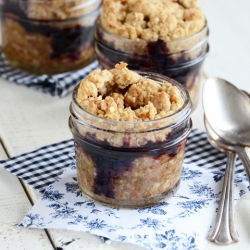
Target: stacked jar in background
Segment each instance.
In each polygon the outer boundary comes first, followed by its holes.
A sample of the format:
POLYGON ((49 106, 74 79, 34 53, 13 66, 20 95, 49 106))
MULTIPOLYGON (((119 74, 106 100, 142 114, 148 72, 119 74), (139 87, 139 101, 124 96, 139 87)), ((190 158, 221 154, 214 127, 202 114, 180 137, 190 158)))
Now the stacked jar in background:
POLYGON ((95 49, 101 67, 109 69, 113 67, 117 63, 121 61, 128 63, 130 69, 154 72, 165 75, 179 82, 185 86, 189 92, 193 105, 193 110, 196 106, 198 101, 201 83, 202 66, 207 54, 209 50, 208 39, 209 32, 205 17, 195 0, 186 1, 184 0, 177 1, 147 0, 136 1, 132 0, 123 1, 119 0, 105 0, 102 6, 102 12, 97 21, 97 29, 95 35, 96 40, 95 49))

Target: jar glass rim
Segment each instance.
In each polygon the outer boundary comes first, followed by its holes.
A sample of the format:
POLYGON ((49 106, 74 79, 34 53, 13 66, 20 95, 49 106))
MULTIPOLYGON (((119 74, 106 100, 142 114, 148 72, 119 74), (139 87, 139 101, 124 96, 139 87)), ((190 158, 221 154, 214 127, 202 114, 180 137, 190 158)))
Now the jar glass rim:
MULTIPOLYGON (((139 126, 143 124, 147 125, 147 124, 151 125, 170 119, 174 121, 178 121, 178 118, 183 117, 187 118, 186 117, 190 115, 192 106, 192 103, 188 92, 184 86, 176 81, 166 76, 159 74, 151 72, 139 71, 133 71, 135 72, 146 78, 149 78, 154 80, 159 83, 164 82, 169 82, 175 86, 179 89, 183 98, 184 102, 181 108, 176 112, 172 114, 165 117, 162 117, 157 119, 144 121, 120 121, 104 118, 91 113, 81 107, 76 100, 78 88, 80 84, 80 83, 76 86, 72 94, 72 99, 71 108, 73 112, 77 113, 77 118, 80 119, 79 123, 80 122, 86 122, 82 121, 81 121, 82 114, 83 115, 93 119, 97 119, 103 122, 107 122, 107 121, 111 124, 118 125, 116 124, 127 126, 134 125, 138 125, 139 126)), ((169 125, 173 126, 176 124, 171 124, 169 125)), ((92 126, 94 125, 90 124, 88 125, 92 126)))
MULTIPOLYGON (((205 48, 200 55, 196 58, 195 59, 184 62, 178 63, 178 66, 172 68, 174 69, 172 70, 185 67, 190 67, 190 66, 198 63, 203 60, 207 55, 209 51, 210 48, 208 42, 206 45, 205 43, 205 48)), ((134 54, 133 50, 130 54, 128 51, 121 51, 117 49, 112 48, 101 42, 97 41, 97 38, 95 42, 96 51, 98 51, 100 46, 102 48, 106 51, 109 51, 110 53, 114 53, 122 58, 123 57, 126 55, 129 56, 134 55, 134 54)), ((146 60, 149 58, 154 58, 154 60, 159 59, 173 58, 175 56, 182 55, 183 53, 183 51, 181 51, 177 53, 159 54, 155 54, 153 55, 147 54, 137 54, 136 56, 141 60, 145 59, 146 60)), ((192 50, 196 49, 199 45, 198 43, 196 46, 192 48, 192 50)), ((186 50, 185 53, 192 52, 191 49, 189 50, 186 50)))
MULTIPOLYGON (((189 121, 187 124, 187 129, 183 130, 185 131, 177 137, 172 139, 165 142, 163 142, 164 146, 165 147, 161 149, 164 150, 165 150, 174 146, 178 144, 182 141, 187 138, 190 133, 192 129, 193 125, 193 124, 191 117, 189 121)), ((70 129, 72 133, 76 136, 80 138, 84 138, 85 142, 98 145, 99 144, 94 141, 89 141, 80 134, 78 130, 74 128, 73 122, 74 118, 70 117, 68 123, 70 129)), ((141 149, 139 146, 139 148, 129 147, 119 147, 119 151, 131 152, 135 152, 141 149)), ((112 147, 112 150, 116 150, 118 148, 116 147, 108 145, 110 146, 105 145, 107 146, 103 146, 103 150, 110 150, 112 147)), ((148 146, 151 150, 155 148, 156 149, 158 149, 158 145, 152 147, 148 146)), ((154 132, 157 130, 152 130, 154 131, 144 131, 147 133, 154 132)), ((112 132, 112 134, 114 134, 114 131, 104 131, 107 132, 112 132)), ((115 133, 119 134, 121 132, 116 132, 115 130, 115 133)), ((136 132, 132 133, 135 134, 136 134, 136 132)))
MULTIPOLYGON (((10 16, 11 18, 20 20, 36 22, 42 22, 47 23, 56 22, 60 22, 71 21, 76 20, 80 18, 87 18, 92 15, 98 16, 101 11, 102 0, 90 0, 82 4, 80 4, 76 6, 72 7, 72 11, 77 11, 75 10, 83 9, 83 10, 88 7, 92 4, 95 4, 99 2, 99 3, 96 7, 92 9, 88 12, 78 16, 74 16, 69 18, 61 19, 58 18, 54 19, 41 19, 31 18, 27 17, 19 16, 12 15, 11 11, 9 15, 9 11, 5 13, 4 4, 2 1, 0 4, 0 13, 4 13, 4 15, 8 15, 10 16)), ((39 4, 44 2, 40 0, 31 0, 30 2, 39 4)), ((27 4, 27 1, 21 0, 16 0, 12 2, 14 2, 27 4)), ((75 2, 79 2, 79 0, 66 0, 65 3, 75 2)))
MULTIPOLYGON (((124 42, 133 44, 134 43, 140 45, 145 45, 149 42, 145 41, 137 41, 130 39, 124 38, 111 33, 102 27, 101 21, 100 18, 100 14, 96 21, 97 26, 97 30, 99 27, 103 33, 107 36, 113 37, 117 40, 120 40, 124 42)), ((207 24, 207 20, 205 20, 205 24, 203 28, 197 33, 196 33, 193 35, 186 37, 182 39, 170 41, 166 41, 167 44, 170 45, 174 45, 178 43, 183 42, 184 43, 189 41, 190 40, 195 39, 203 34, 205 34, 204 35, 209 33, 208 25, 207 24)))
MULTIPOLYGON (((85 3, 81 5, 83 6, 84 7, 99 1, 100 2, 102 2, 102 0, 88 0, 83 2, 85 3)), ((45 3, 44 0, 29 0, 29 2, 45 3)), ((64 2, 66 3, 75 2, 79 2, 82 0, 65 0, 64 2)), ((18 2, 23 3, 21 2, 26 3, 27 3, 27 0, 12 0, 12 2, 18 2)))

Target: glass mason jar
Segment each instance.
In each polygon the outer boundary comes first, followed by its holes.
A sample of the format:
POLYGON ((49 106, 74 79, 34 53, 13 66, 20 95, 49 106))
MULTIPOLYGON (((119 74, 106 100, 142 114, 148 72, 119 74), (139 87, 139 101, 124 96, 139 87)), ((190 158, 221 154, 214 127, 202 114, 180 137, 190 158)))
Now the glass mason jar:
POLYGON ((74 138, 78 185, 83 192, 91 198, 99 202, 112 206, 133 208, 150 206, 160 203, 175 194, 180 184, 181 174, 186 142, 192 126, 190 115, 191 111, 191 101, 189 95, 184 86, 169 78, 158 74, 137 71, 144 77, 154 80, 160 84, 167 81, 176 86, 180 90, 184 103, 181 109, 177 112, 169 116, 155 120, 135 122, 119 121, 103 118, 92 114, 83 109, 77 102, 77 93, 79 85, 74 89, 70 109, 69 126, 74 138))
POLYGON ((203 29, 198 33, 185 39, 167 42, 162 40, 158 40, 154 42, 138 41, 123 38, 110 33, 103 28, 99 17, 97 20, 97 28, 95 34, 95 49, 100 65, 103 69, 112 69, 116 63, 123 61, 129 64, 131 70, 137 70, 155 72, 169 77, 179 82, 185 86, 189 93, 193 104, 193 109, 196 107, 200 92, 202 67, 204 60, 209 50, 208 39, 209 31, 206 23, 203 29))
POLYGON ((32 0, 28 1, 14 0, 3 0, 1 6, 2 57, 12 66, 29 72, 35 74, 55 74, 65 72, 82 68, 94 60, 94 38, 95 22, 100 12, 101 0, 74 0, 70 1, 62 0, 32 0))

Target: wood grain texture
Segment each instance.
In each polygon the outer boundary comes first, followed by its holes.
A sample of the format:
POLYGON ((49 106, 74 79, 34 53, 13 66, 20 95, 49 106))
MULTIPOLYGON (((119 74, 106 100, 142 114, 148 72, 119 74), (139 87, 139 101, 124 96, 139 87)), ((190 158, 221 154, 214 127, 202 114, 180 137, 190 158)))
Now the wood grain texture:
MULTIPOLYGON (((0 79, 0 136, 9 154, 13 156, 32 151, 46 145, 71 138, 71 134, 68 127, 69 107, 71 99, 71 94, 61 99, 41 93, 33 89, 11 83, 0 79)), ((250 49, 250 15, 248 14, 250 7, 250 1, 243 1, 227 0, 215 1, 199 0, 199 4, 205 13, 207 18, 210 31, 209 41, 210 47, 210 51, 204 63, 204 69, 207 76, 216 76, 224 78, 230 81, 238 87, 250 92, 250 73, 249 69, 250 61, 249 53, 250 49)), ((24 230, 16 226, 31 206, 17 178, 0 168, 0 214, 0 250, 3 245, 5 249, 21 249, 17 247, 20 241, 22 249, 50 249, 51 246, 45 234, 41 235, 43 230, 24 230), (9 200, 10 193, 14 198, 9 200)), ((82 233, 64 230, 50 230, 50 235, 58 248, 66 250, 70 249, 97 250, 131 250, 129 249, 138 250, 143 248, 113 242, 109 245, 102 243, 98 237, 86 233, 82 233)), ((198 107, 192 114, 194 128, 198 128, 204 130, 201 98, 198 107)), ((30 187, 26 186, 32 200, 34 202, 41 195, 30 187)), ((209 243, 208 249, 217 249, 216 245, 209 243)), ((3 152, 0 146, 0 160, 3 156, 3 152)))
MULTIPOLYGON (((5 249, 14 250, 18 249, 23 250, 32 250, 36 249, 42 250, 53 249, 53 248, 44 230, 30 229, 26 229, 18 226, 18 225, 31 207, 31 205, 19 181, 16 177, 0 166, 0 233, 0 249, 5 249)), ((7 158, 7 157, 0 143, 0 159, 2 160, 7 158)))
POLYGON ((34 150, 42 146, 57 142, 71 138, 71 134, 68 127, 69 107, 71 95, 61 99, 44 94, 33 89, 11 83, 1 79, 0 90, 0 136, 6 145, 11 154, 17 155, 34 150))

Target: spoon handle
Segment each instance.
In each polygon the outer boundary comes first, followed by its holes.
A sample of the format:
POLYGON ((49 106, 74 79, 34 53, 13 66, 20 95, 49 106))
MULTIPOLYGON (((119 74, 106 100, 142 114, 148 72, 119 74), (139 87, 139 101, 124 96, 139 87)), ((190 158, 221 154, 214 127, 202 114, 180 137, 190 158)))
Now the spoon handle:
POLYGON ((209 234, 208 238, 209 240, 221 245, 224 245, 239 241, 239 237, 234 223, 234 195, 233 190, 234 174, 234 170, 236 155, 233 151, 227 151, 227 161, 225 173, 221 195, 220 201, 217 214, 215 220, 215 222, 209 234))
POLYGON ((234 146, 235 150, 239 157, 242 162, 243 165, 247 176, 248 178, 249 183, 250 181, 250 161, 249 157, 246 152, 245 148, 238 146, 234 146))

